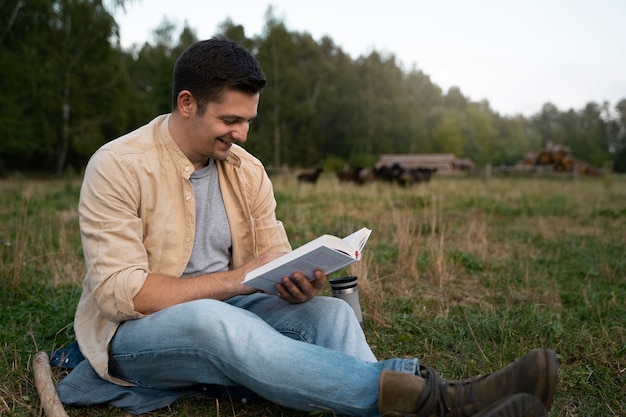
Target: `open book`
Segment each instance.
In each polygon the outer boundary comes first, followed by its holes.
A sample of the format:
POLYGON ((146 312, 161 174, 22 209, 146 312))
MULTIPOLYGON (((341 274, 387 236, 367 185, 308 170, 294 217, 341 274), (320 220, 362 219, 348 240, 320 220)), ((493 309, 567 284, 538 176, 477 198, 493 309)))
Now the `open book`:
POLYGON ((301 272, 312 281, 314 271, 320 269, 327 275, 351 264, 361 259, 361 252, 371 234, 371 230, 365 227, 342 239, 334 235, 325 234, 270 262, 246 274, 245 278, 242 284, 262 290, 268 293, 276 293, 275 285, 286 276, 290 276, 295 272, 301 272))

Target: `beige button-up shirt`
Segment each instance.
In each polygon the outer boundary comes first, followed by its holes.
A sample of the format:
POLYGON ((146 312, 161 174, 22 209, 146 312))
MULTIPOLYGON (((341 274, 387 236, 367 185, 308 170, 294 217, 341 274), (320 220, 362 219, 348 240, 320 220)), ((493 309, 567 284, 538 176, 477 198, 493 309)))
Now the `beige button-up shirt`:
MULTIPOLYGON (((195 169, 174 141, 168 130, 168 114, 156 118, 148 124, 118 139, 104 145, 93 155, 87 166, 80 195, 79 214, 82 243, 87 271, 75 317, 74 328, 81 351, 101 377, 125 386, 129 383, 108 375, 108 345, 120 323, 126 320, 140 319, 144 315, 134 310, 133 299, 151 272, 180 277, 191 255, 195 230, 195 207, 193 187, 189 179, 195 169)), ((260 161, 236 145, 232 145, 230 159, 217 162, 219 181, 232 236, 232 251, 231 268, 235 268, 265 252, 291 250, 283 225, 275 216, 276 204, 271 183, 260 161)))

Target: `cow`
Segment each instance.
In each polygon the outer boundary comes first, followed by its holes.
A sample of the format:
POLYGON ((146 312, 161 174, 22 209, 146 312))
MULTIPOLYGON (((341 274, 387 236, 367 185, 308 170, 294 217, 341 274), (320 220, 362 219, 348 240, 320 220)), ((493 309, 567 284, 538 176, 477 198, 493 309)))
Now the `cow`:
POLYGON ((298 184, 299 183, 308 183, 315 184, 317 181, 320 175, 323 170, 322 168, 317 168, 315 171, 311 172, 304 172, 297 175, 298 184))

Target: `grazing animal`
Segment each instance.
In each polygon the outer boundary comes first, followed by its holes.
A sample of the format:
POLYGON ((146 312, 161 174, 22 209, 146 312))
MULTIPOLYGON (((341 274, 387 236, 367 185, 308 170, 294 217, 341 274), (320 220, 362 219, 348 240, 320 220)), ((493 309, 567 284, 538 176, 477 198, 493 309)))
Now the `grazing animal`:
POLYGON ((436 169, 434 168, 415 168, 411 170, 413 181, 414 182, 428 182, 436 171, 436 169))
POLYGON ((314 184, 318 181, 319 176, 323 170, 322 168, 317 168, 315 171, 311 172, 305 172, 298 174, 297 179, 299 184, 300 183, 310 183, 314 184))
POLYGON ((361 168, 358 172, 358 184, 362 184, 366 183, 375 179, 375 170, 372 168, 361 168))
POLYGON ((384 165, 379 167, 375 169, 376 177, 381 180, 394 183, 399 181, 398 180, 403 174, 403 168, 399 164, 395 163, 391 167, 384 165))
POLYGON ((357 184, 361 185, 374 179, 375 177, 374 169, 358 167, 354 169, 344 169, 336 173, 338 178, 339 182, 353 182, 357 184))
POLYGON ((384 181, 395 183, 401 186, 405 186, 409 184, 424 182, 428 182, 436 171, 434 168, 403 168, 400 164, 396 163, 390 167, 386 166, 382 166, 376 169, 376 177, 384 181))
POLYGON ((358 173, 357 170, 349 169, 344 169, 336 172, 336 174, 339 181, 340 182, 356 182, 358 177, 358 173))

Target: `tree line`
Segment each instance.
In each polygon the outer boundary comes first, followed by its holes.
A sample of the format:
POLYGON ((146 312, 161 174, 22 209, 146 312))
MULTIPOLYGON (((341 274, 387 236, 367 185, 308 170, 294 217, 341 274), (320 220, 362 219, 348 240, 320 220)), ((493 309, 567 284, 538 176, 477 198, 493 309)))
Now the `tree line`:
MULTIPOLYGON (((472 101, 456 86, 443 91, 419 67, 404 68, 393 54, 372 53, 353 58, 328 36, 316 41, 309 33, 289 30, 268 8, 263 34, 247 37, 244 27, 227 18, 215 33, 242 43, 257 56, 269 80, 261 98, 258 117, 253 121, 245 147, 271 167, 316 167, 371 166, 382 153, 449 153, 472 159, 479 167, 489 163, 511 165, 550 143, 568 146, 576 156, 596 166, 626 172, 626 98, 614 104, 589 102, 584 108, 563 110, 548 102, 531 117, 500 115, 486 100, 472 101)), ((166 20, 155 30, 153 39, 129 49, 121 48, 115 11, 126 3, 122 0, 106 2, 91 0, 0 0, 0 160, 0 177, 18 172, 60 176, 82 171, 89 157, 99 146, 171 110, 171 74, 176 57, 197 38, 194 29, 185 25, 181 30, 166 20)))

